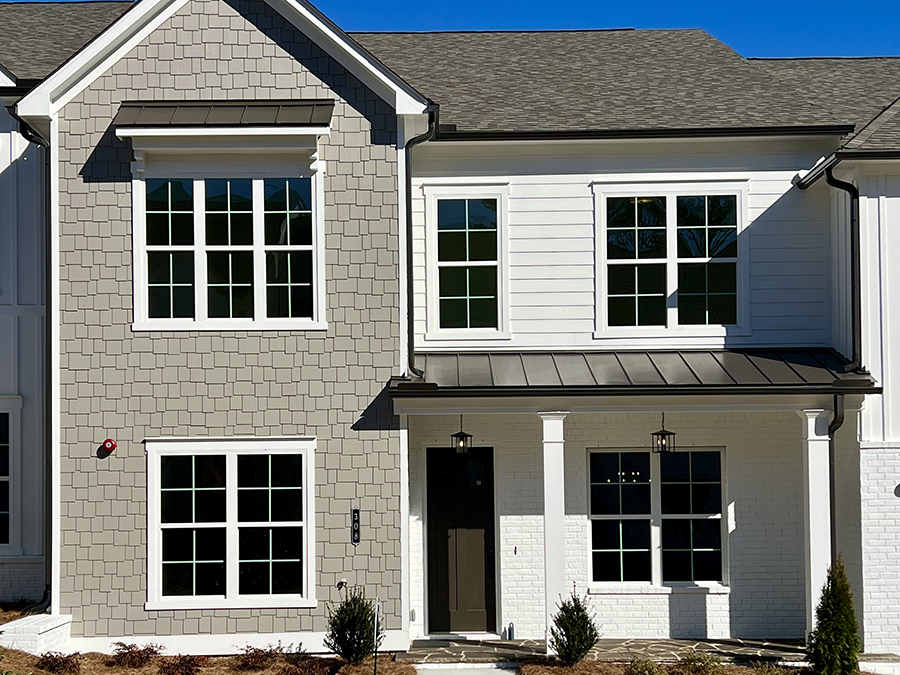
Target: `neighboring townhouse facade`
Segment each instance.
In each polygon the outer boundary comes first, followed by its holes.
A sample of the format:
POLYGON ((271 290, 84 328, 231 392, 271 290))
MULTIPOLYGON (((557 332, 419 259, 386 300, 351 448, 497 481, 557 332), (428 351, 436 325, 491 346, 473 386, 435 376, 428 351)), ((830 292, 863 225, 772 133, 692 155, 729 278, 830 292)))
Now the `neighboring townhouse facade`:
POLYGON ((0 20, 22 30, 0 49, 4 129, 0 178, 0 328, 0 498, 0 598, 47 598, 48 613, 0 629, 0 643, 21 647, 108 650, 114 641, 156 642, 174 652, 229 653, 239 644, 297 644, 321 652, 328 604, 339 599, 338 581, 361 585, 382 604, 388 650, 405 650, 413 639, 454 635, 541 640, 558 597, 574 589, 590 597, 606 638, 803 638, 834 552, 847 563, 866 653, 900 653, 900 434, 892 373, 895 288, 890 262, 900 199, 900 59, 747 60, 701 31, 585 31, 530 33, 346 33, 303 0, 144 0, 0 5, 0 20), (350 539, 357 508, 360 542, 350 539))

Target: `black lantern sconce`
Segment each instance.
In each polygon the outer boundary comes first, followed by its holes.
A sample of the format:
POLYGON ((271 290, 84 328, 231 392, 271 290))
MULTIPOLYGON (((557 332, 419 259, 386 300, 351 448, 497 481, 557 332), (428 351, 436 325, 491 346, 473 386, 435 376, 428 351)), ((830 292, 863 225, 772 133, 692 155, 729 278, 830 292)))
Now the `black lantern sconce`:
POLYGON ((675 439, 676 433, 665 429, 665 413, 662 413, 662 428, 658 431, 652 433, 651 436, 652 439, 651 448, 654 453, 672 452, 675 448, 675 439))
POLYGON ((465 454, 471 449, 473 436, 463 431, 463 416, 461 413, 460 418, 460 431, 451 435, 452 446, 458 454, 465 454))

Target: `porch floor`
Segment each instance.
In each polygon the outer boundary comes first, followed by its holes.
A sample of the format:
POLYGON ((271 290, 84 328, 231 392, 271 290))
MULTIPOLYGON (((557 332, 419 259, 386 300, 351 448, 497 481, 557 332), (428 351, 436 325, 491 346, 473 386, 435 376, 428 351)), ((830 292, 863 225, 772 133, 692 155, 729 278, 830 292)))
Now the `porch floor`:
MULTIPOLYGON (((795 662, 805 660, 803 640, 778 639, 768 640, 740 640, 736 639, 710 640, 668 639, 601 639, 587 658, 602 661, 629 661, 637 655, 659 661, 676 661, 679 656, 692 649, 716 653, 725 661, 736 662, 771 661, 795 662)), ((546 653, 544 640, 513 640, 422 639, 413 641, 410 651, 396 654, 397 660, 418 663, 494 663, 515 662, 542 657, 546 653)))

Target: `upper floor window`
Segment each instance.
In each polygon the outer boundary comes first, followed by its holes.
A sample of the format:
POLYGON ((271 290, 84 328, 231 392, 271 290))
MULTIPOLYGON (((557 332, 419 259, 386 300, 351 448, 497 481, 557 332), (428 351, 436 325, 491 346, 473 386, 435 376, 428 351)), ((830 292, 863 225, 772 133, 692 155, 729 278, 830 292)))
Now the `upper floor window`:
POLYGON ((598 338, 609 328, 614 336, 635 328, 640 335, 662 329, 698 334, 739 329, 744 322, 744 300, 746 293, 741 280, 741 246, 739 242, 743 196, 739 186, 729 187, 704 185, 662 186, 649 185, 644 188, 632 187, 620 191, 610 186, 595 192, 598 212, 598 338))
POLYGON ((138 207, 135 222, 135 327, 142 329, 179 330, 216 329, 289 329, 324 328, 324 244, 320 219, 316 216, 321 198, 316 191, 321 178, 315 174, 308 176, 248 178, 199 178, 147 177, 136 186, 143 191, 143 214, 138 207))

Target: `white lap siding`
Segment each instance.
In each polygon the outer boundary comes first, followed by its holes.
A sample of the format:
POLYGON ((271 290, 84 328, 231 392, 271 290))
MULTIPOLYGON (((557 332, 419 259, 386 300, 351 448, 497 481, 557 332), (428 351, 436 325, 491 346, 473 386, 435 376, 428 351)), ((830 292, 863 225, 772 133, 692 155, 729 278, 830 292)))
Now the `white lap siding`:
MULTIPOLYGON (((605 637, 802 637, 804 629, 804 574, 800 421, 795 413, 716 413, 667 415, 667 426, 677 431, 679 446, 718 446, 726 449, 727 504, 733 504, 734 529, 728 537, 730 587, 719 593, 668 593, 666 588, 645 592, 631 585, 626 593, 598 594, 590 579, 589 532, 586 470, 589 447, 648 447, 649 432, 659 426, 658 414, 570 414, 565 421, 566 459, 566 556, 568 584, 589 593, 605 637)), ((466 415, 464 428, 474 435, 474 445, 494 447, 496 509, 499 525, 498 627, 502 632, 513 622, 517 638, 543 638, 543 529, 541 424, 537 415, 466 415)), ((410 417, 411 533, 411 606, 415 610, 414 635, 425 631, 424 517, 425 448, 448 445, 449 435, 459 428, 456 416, 410 417)))

